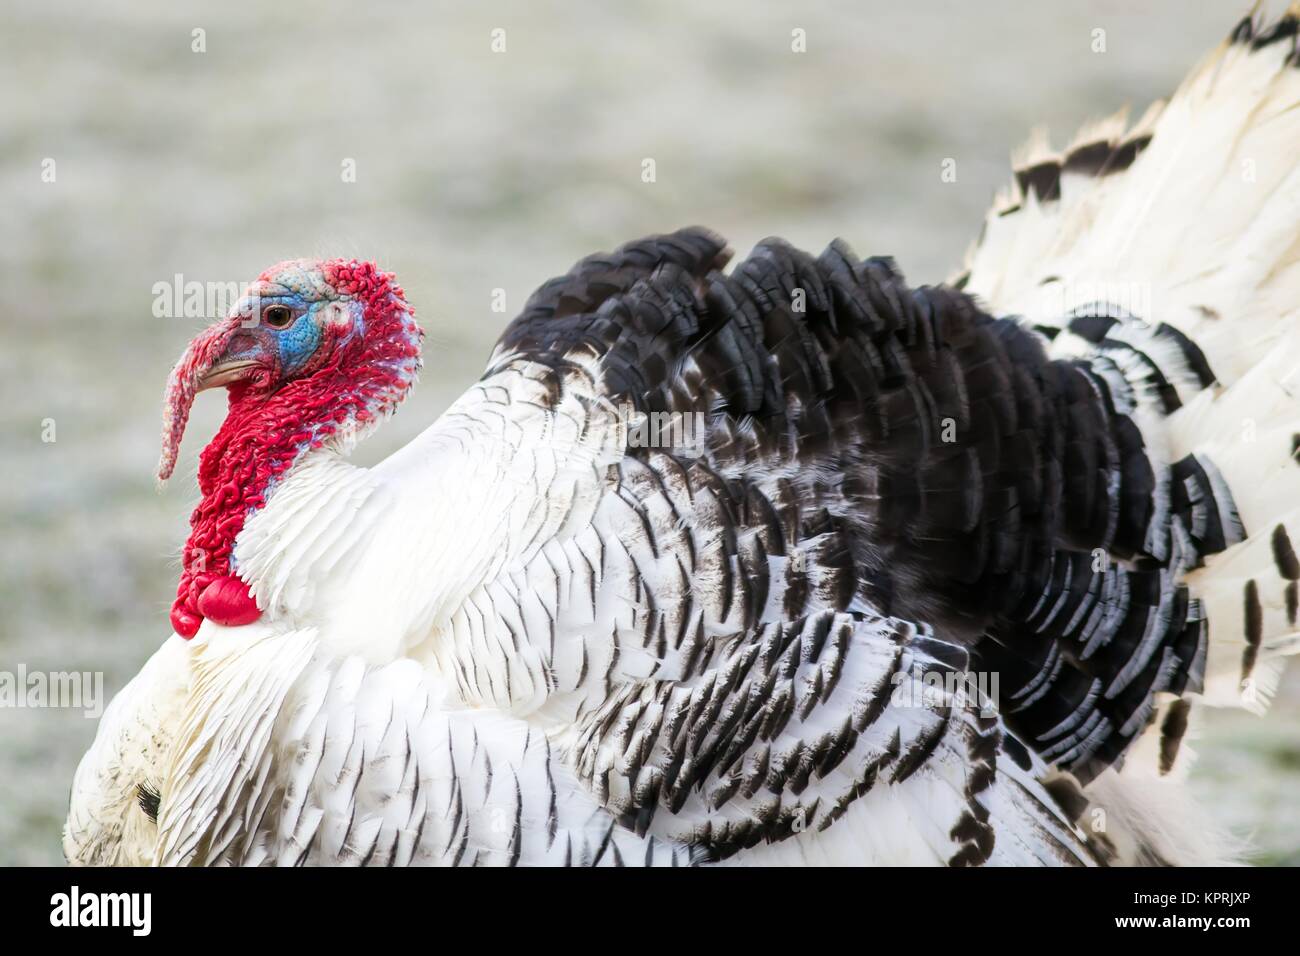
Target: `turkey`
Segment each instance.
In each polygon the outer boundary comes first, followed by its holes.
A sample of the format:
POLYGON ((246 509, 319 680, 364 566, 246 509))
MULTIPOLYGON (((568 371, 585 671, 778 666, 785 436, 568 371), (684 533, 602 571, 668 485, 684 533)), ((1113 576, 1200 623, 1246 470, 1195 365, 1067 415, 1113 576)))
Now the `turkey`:
POLYGON ((349 464, 349 451, 399 406, 418 377, 422 334, 397 280, 368 262, 292 260, 267 269, 233 310, 189 344, 167 383, 160 479, 170 477, 196 393, 225 387, 229 413, 199 460, 199 490, 167 640, 108 708, 75 777, 63 848, 71 863, 191 865, 1205 864, 1231 859, 1237 848, 1184 794, 1187 727, 1207 707, 1264 709, 1298 637, 1300 387, 1300 63, 1296 14, 1265 25, 1248 19, 1176 91, 1130 127, 1121 115, 1086 128, 1059 153, 1038 137, 1022 152, 959 276, 942 286, 910 288, 890 258, 860 259, 840 240, 815 257, 771 238, 734 265, 724 240, 700 227, 634 241, 541 285, 501 337, 482 377, 415 441, 370 470, 349 464))

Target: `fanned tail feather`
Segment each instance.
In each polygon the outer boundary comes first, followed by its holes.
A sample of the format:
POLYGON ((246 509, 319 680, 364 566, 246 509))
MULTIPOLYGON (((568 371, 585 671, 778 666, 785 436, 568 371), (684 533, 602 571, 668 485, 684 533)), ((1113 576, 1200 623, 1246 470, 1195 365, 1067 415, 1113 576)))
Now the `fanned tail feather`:
MULTIPOLYGON (((1125 111, 1085 127, 1059 152, 1040 130, 1013 156, 1014 180, 997 198, 955 284, 997 314, 1015 314, 1049 338, 1051 356, 1083 363, 1118 417, 1128 417, 1141 439, 1118 447, 1119 469, 1149 522, 1141 548, 1110 548, 1123 565, 1108 573, 1136 580, 1155 560, 1187 588, 1186 622, 1203 622, 1200 653, 1193 664, 1182 654, 1183 687, 1161 683, 1144 715, 1147 729, 1127 747, 1123 775, 1160 779, 1174 771, 1193 700, 1263 712, 1275 690, 1286 656, 1300 650, 1297 621, 1300 527, 1300 150, 1300 4, 1268 22, 1249 16, 1192 72, 1167 103, 1156 103, 1130 127, 1125 111), (1149 488, 1133 478, 1128 462, 1149 462, 1155 477, 1149 488)), ((1079 722, 1063 740, 1079 738, 1095 703, 1079 691, 1073 719, 1079 722)), ((1105 604, 1103 581, 1080 571, 1073 593, 1090 586, 1105 604)), ((1029 677, 1050 679, 1051 653, 1029 677)), ((1138 658, 1143 644, 1136 640, 1119 650, 1138 658)), ((1112 773, 1096 782, 1113 795, 1112 773)))

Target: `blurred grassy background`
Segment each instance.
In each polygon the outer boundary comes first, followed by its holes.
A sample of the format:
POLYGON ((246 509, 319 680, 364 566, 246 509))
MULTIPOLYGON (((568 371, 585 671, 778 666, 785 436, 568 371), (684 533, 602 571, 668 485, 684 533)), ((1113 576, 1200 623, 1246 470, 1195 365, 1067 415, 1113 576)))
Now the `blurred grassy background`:
MULTIPOLYGON (((0 481, 0 669, 101 670, 112 694, 161 641, 194 488, 194 457, 222 413, 220 400, 199 401, 174 484, 161 496, 153 489, 162 384, 172 362, 201 321, 152 317, 153 285, 178 273, 193 281, 244 281, 272 262, 297 255, 356 254, 397 271, 429 334, 424 382, 402 413, 357 453, 368 464, 411 438, 474 378, 507 316, 490 311, 491 289, 505 288, 512 315, 535 286, 589 252, 696 221, 725 233, 739 253, 770 233, 817 251, 841 235, 861 254, 893 254, 912 282, 940 282, 958 263, 1007 167, 1007 152, 1040 120, 1062 139, 1087 118, 1167 94, 1194 61, 1229 31, 1245 4, 997 2, 825 2, 814 5, 649 0, 597 7, 546 3, 281 3, 246 9, 220 3, 6 1, 0 16, 0 372, 4 481, 0 481), (490 52, 490 30, 505 28, 507 53, 490 52), (641 183, 641 160, 656 159, 657 183, 641 183), (957 160, 957 182, 940 182, 943 159, 957 160), (792 29, 806 30, 807 53, 791 52, 792 29), (42 420, 55 419, 57 442, 41 442, 42 420), (43 159, 56 160, 56 182, 41 182, 43 159), (1106 30, 1106 52, 1092 53, 1092 30, 1106 30), (194 29, 205 30, 206 53, 192 52, 194 29), (355 160, 356 183, 341 181, 344 160, 355 160)), ((1195 784, 1236 830, 1254 836, 1264 861, 1300 862, 1300 822, 1289 797, 1300 790, 1300 683, 1291 679, 1271 720, 1213 714, 1195 784)), ((56 863, 71 774, 95 727, 74 711, 0 709, 0 863, 56 863)))

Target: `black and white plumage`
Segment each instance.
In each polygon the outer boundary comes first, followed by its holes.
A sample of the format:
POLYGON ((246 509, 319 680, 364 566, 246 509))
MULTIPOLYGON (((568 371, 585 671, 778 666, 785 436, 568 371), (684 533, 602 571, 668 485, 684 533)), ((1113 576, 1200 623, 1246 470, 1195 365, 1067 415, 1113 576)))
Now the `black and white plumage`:
POLYGON ((1097 125, 1059 156, 1034 143, 953 285, 911 289, 890 259, 859 259, 840 241, 815 256, 770 239, 732 267, 723 240, 702 228, 649 238, 585 260, 539 289, 501 338, 483 378, 419 439, 372 470, 355 468, 328 446, 297 463, 237 538, 235 557, 265 616, 238 629, 206 622, 193 643, 173 637, 111 706, 77 777, 64 847, 75 862, 235 863, 840 863, 1065 864, 1210 861, 1224 854, 1179 791, 1181 742, 1197 702, 1262 708, 1296 636, 1300 405, 1290 391, 1300 359, 1297 325, 1300 109, 1294 15, 1264 29, 1246 23, 1159 108, 1126 132, 1121 119, 1097 125), (651 448, 628 438, 628 419, 700 424, 695 440, 651 448), (961 675, 997 675, 992 702, 961 692, 961 675), (1249 184, 1223 171, 1253 160, 1249 184))

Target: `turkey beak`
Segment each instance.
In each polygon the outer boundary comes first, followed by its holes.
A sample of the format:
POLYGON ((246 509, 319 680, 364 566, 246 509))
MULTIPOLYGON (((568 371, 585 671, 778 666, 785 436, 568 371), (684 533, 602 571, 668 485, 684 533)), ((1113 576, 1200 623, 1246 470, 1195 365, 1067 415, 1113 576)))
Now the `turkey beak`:
POLYGON ((259 362, 244 360, 229 360, 220 362, 199 376, 196 392, 230 384, 248 376, 249 371, 260 366, 259 362))
POLYGON ((246 373, 246 369, 233 369, 234 363, 223 365, 221 361, 228 343, 240 326, 239 320, 227 318, 213 325, 194 339, 175 365, 169 377, 164 398, 162 447, 157 474, 159 485, 164 484, 173 472, 184 432, 195 396, 203 389, 226 383, 246 373))

